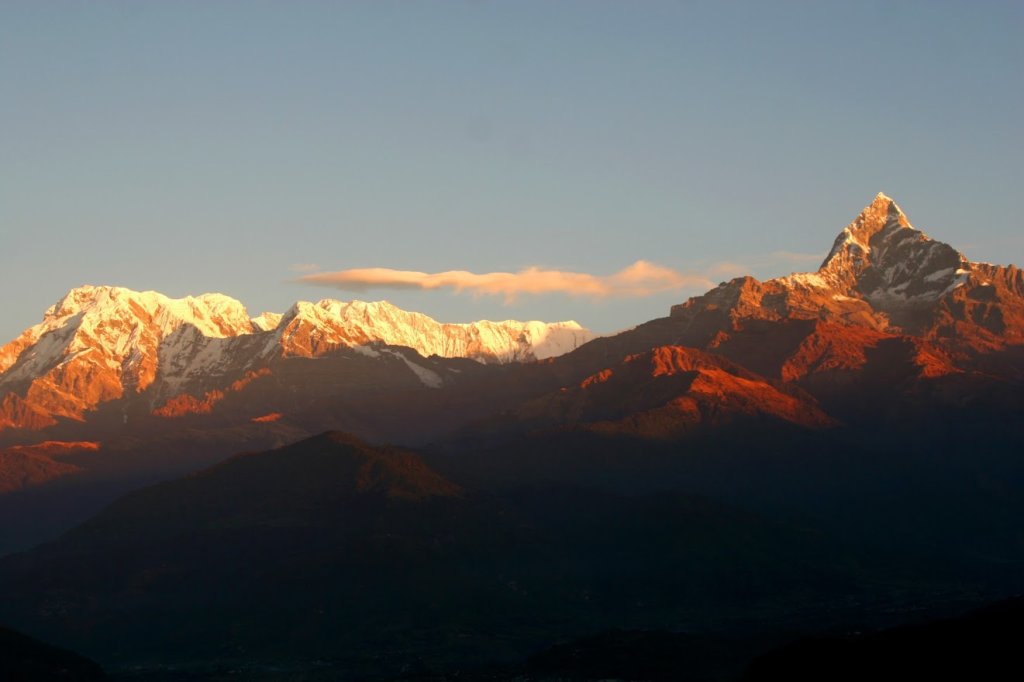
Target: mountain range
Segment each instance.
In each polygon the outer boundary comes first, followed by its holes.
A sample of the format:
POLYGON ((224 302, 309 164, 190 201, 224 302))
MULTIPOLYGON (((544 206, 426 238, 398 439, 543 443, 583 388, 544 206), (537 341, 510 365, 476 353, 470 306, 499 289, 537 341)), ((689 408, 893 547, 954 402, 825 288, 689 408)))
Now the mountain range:
MULTIPOLYGON (((574 322, 485 322, 443 325, 424 315, 403 311, 385 302, 298 302, 284 315, 266 313, 251 319, 239 301, 217 294, 177 299, 115 287, 84 286, 73 290, 46 312, 43 321, 0 349, 0 442, 30 444, 36 432, 88 432, 72 425, 115 413, 123 423, 148 414, 167 418, 218 412, 218 404, 233 394, 266 393, 278 368, 297 358, 373 358, 402 367, 408 379, 438 390, 460 382, 461 367, 443 360, 468 357, 481 363, 528 363, 562 356, 596 338, 574 322)), ((922 378, 985 373, 1019 379, 1024 338, 1024 275, 1017 267, 972 262, 956 250, 914 229, 894 201, 880 193, 838 237, 818 271, 759 281, 748 276, 734 279, 672 308, 671 315, 587 346, 554 369, 555 374, 600 374, 610 367, 584 367, 597 352, 617 360, 661 346, 695 347, 730 360, 769 379, 804 385, 833 382, 834 375, 868 370, 873 362, 901 363, 904 370, 922 378)), ((288 402, 282 397, 266 401, 267 413, 247 416, 269 422, 287 414, 288 402)))
MULTIPOLYGON (((497 363, 543 359, 568 352, 595 336, 574 322, 547 323, 507 321, 444 325, 422 314, 406 312, 386 302, 344 302, 326 299, 316 303, 298 302, 285 314, 264 313, 251 319, 240 302, 217 293, 174 300, 155 292, 137 292, 118 287, 85 286, 74 289, 45 312, 43 322, 30 328, 0 350, 0 390, 4 395, 0 429, 39 429, 56 424, 60 419, 83 420, 86 414, 111 401, 120 401, 125 412, 142 402, 155 413, 205 409, 200 403, 213 392, 220 394, 261 374, 275 360, 294 357, 317 358, 344 349, 375 357, 374 343, 407 347, 424 356, 457 357, 497 363)), ((427 386, 439 387, 443 380, 430 370, 409 361, 408 370, 427 386)))
POLYGON ((274 447, 330 429, 350 432, 374 442, 417 446, 452 440, 483 442, 510 434, 571 429, 669 440, 755 420, 818 430, 896 415, 919 415, 944 409, 1018 409, 1024 369, 1024 276, 1018 268, 971 262, 962 253, 914 228, 894 200, 880 193, 837 237, 818 271, 761 281, 739 277, 672 308, 669 315, 601 339, 573 322, 487 322, 443 324, 384 302, 299 302, 283 315, 265 313, 252 319, 239 301, 217 294, 178 299, 114 287, 79 287, 45 312, 43 321, 0 349, 0 489, 9 493, 64 479, 123 480, 120 489, 213 463, 232 450, 274 447))
POLYGON ((949 608, 1024 590, 1017 568, 1023 560, 1024 470, 1018 452, 1024 429, 1024 276, 1017 267, 978 263, 916 229, 893 200, 881 193, 837 236, 818 270, 763 281, 741 276, 671 308, 668 315, 613 335, 597 336, 572 322, 442 324, 384 303, 322 301, 252 318, 237 301, 217 294, 181 299, 111 287, 76 288, 0 353, 0 518, 0 551, 36 548, 0 559, 0 622, 117 665, 164 666, 170 642, 180 654, 174 666, 256 665, 250 672, 330 658, 327 675, 388 676, 523 658, 532 651, 593 632, 622 628, 777 639, 780 631, 810 633, 840 621, 890 627, 912 610, 949 608))

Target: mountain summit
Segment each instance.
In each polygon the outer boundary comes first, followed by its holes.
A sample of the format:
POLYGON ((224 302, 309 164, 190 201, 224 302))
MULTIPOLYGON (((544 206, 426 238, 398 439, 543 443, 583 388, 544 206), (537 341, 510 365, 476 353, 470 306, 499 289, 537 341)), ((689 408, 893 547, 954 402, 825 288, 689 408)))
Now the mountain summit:
POLYGON ((955 249, 915 228, 894 200, 880 192, 838 236, 817 272, 798 273, 761 282, 751 277, 737 278, 671 309, 674 317, 705 327, 710 337, 719 331, 736 328, 744 320, 818 319, 847 326, 859 326, 892 333, 903 333, 961 346, 995 348, 1024 342, 1024 277, 1018 267, 972 262, 955 249))
POLYGON ((877 307, 894 309, 929 303, 963 283, 971 265, 966 257, 948 245, 934 240, 912 226, 895 201, 880 192, 854 221, 841 232, 818 272, 828 287, 849 295, 860 295, 877 307))
POLYGON ((823 270, 832 263, 850 262, 843 256, 852 256, 852 259, 859 260, 870 251, 869 243, 874 235, 887 228, 894 230, 905 228, 912 228, 906 216, 894 201, 883 193, 879 192, 871 203, 865 207, 855 220, 838 235, 831 250, 821 266, 823 270))

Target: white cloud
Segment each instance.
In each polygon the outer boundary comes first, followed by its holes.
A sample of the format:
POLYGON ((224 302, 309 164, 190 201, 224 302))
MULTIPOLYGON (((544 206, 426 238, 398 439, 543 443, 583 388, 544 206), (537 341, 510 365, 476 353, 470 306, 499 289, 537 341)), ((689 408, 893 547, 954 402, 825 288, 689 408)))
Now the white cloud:
POLYGON ((715 284, 703 274, 685 273, 641 260, 611 275, 602 275, 531 267, 515 272, 474 273, 466 271, 450 271, 431 273, 380 268, 366 268, 308 274, 298 278, 298 282, 328 286, 340 289, 359 292, 377 288, 390 289, 417 289, 424 290, 447 289, 479 295, 500 295, 510 302, 522 295, 563 294, 574 296, 596 298, 634 298, 690 288, 710 288, 715 284))

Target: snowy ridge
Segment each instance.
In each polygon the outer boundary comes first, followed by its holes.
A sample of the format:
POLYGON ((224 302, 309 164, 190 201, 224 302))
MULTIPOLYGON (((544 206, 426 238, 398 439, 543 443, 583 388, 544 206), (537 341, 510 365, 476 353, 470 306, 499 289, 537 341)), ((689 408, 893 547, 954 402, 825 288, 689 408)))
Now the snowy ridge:
POLYGON ((215 337, 232 336, 252 331, 252 324, 244 307, 240 302, 225 295, 208 293, 197 297, 190 296, 178 299, 173 299, 154 291, 138 292, 121 287, 87 285, 72 290, 44 314, 43 326, 57 324, 68 317, 81 312, 97 319, 125 316, 127 308, 132 311, 126 314, 154 325, 161 336, 166 336, 183 324, 191 324, 206 336, 215 337))
POLYGON ((423 314, 405 311, 385 301, 369 302, 325 299, 316 303, 298 302, 285 314, 275 332, 274 342, 267 345, 268 352, 279 349, 286 355, 314 356, 338 347, 353 347, 375 342, 412 348, 424 356, 465 357, 479 361, 504 363, 548 358, 567 353, 596 336, 573 321, 550 323, 534 321, 523 322, 510 320, 500 322, 484 321, 468 323, 441 323, 423 314))
MULTIPOLYGON (((571 351, 595 336, 574 322, 553 323, 508 321, 443 324, 423 314, 405 311, 385 302, 323 300, 317 303, 297 302, 286 314, 264 313, 251 319, 241 302, 218 293, 173 299, 156 292, 139 292, 112 286, 82 286, 71 291, 45 312, 43 320, 0 349, 0 428, 22 424, 29 414, 34 425, 51 424, 56 416, 77 419, 104 402, 145 392, 155 405, 184 392, 196 396, 222 388, 245 373, 263 368, 277 359, 296 356, 316 357, 338 350, 349 350, 367 357, 381 357, 375 345, 407 346, 423 356, 466 357, 485 363, 506 363, 548 358, 571 351)), ((423 384, 437 389, 443 383, 437 374, 401 356, 423 384)))

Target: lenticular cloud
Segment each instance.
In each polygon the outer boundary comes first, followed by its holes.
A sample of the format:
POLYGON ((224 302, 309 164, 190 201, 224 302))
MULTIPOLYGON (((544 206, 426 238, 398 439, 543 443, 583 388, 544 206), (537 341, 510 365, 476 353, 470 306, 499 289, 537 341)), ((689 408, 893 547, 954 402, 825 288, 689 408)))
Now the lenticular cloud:
POLYGON ((625 297, 643 297, 690 287, 709 287, 714 285, 704 276, 683 273, 645 261, 640 260, 614 274, 602 275, 530 267, 516 272, 474 273, 460 270, 431 273, 380 268, 365 268, 310 274, 298 278, 299 282, 323 285, 351 291, 365 291, 369 289, 419 289, 424 290, 447 289, 479 295, 502 295, 507 300, 513 300, 522 295, 560 294, 596 298, 625 297))

